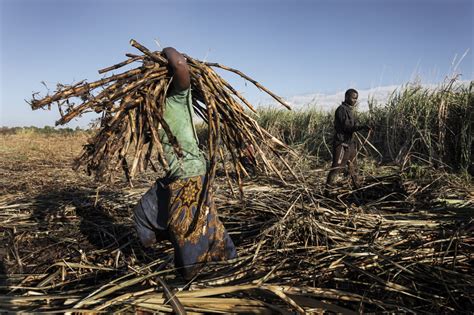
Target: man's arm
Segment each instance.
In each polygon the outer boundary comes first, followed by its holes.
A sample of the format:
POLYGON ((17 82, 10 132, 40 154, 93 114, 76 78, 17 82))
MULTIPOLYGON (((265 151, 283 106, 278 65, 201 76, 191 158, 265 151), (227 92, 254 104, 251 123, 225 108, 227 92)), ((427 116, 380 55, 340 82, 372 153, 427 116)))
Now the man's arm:
POLYGON ((168 61, 170 69, 173 75, 173 79, 172 83, 174 87, 177 91, 184 91, 190 87, 190 78, 189 69, 185 57, 174 48, 172 47, 168 47, 163 49, 163 53, 168 61))

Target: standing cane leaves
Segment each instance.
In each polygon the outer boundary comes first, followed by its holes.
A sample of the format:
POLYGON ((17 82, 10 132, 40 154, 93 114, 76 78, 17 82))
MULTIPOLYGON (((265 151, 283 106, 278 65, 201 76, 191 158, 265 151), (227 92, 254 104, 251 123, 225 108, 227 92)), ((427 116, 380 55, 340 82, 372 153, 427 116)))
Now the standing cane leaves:
MULTIPOLYGON (((101 113, 100 128, 85 147, 83 152, 76 162, 76 168, 85 166, 89 174, 95 174, 97 178, 111 180, 117 171, 122 169, 131 185, 134 176, 144 170, 150 162, 152 164, 155 156, 165 172, 168 168, 163 152, 163 144, 157 129, 162 128, 177 155, 182 156, 182 149, 163 117, 167 94, 172 80, 167 68, 167 61, 161 52, 153 52, 132 39, 129 43, 144 55, 127 54, 129 59, 98 71, 104 73, 138 62, 142 64, 139 67, 89 83, 84 81, 72 86, 59 85, 56 92, 41 99, 32 99, 30 103, 33 109, 48 108, 55 102, 58 106, 61 116, 56 124, 65 124, 87 112, 101 113), (74 103, 77 99, 81 101, 78 105, 74 103)), ((283 100, 251 78, 239 71, 216 63, 206 63, 186 56, 190 71, 193 110, 195 114, 203 119, 208 125, 207 154, 210 165, 209 177, 206 184, 211 187, 214 179, 216 166, 220 159, 224 164, 229 155, 219 152, 221 147, 225 147, 229 153, 235 170, 240 191, 242 191, 242 175, 247 173, 239 159, 247 153, 254 160, 258 159, 266 173, 271 172, 283 179, 280 171, 266 155, 266 151, 278 155, 282 150, 290 152, 289 148, 262 128, 245 110, 255 111, 251 104, 236 90, 210 67, 215 67, 235 73, 254 84, 258 88, 264 91, 288 109, 290 108, 283 100), (252 146, 255 150, 243 152, 247 146, 252 146)), ((288 163, 282 163, 288 168, 288 163)))

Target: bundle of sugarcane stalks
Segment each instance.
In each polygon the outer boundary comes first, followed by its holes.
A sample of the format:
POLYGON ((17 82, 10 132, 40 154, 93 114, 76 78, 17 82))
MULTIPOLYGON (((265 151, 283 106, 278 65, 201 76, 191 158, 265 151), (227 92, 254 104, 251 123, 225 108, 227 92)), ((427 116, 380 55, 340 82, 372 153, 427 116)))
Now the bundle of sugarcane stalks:
MULTIPOLYGON (((89 174, 93 173, 99 178, 110 179, 121 168, 130 182, 138 172, 145 170, 150 163, 154 170, 155 151, 162 169, 166 171, 168 167, 158 129, 162 127, 178 157, 182 154, 180 146, 163 117, 165 102, 172 78, 167 67, 167 61, 160 52, 153 52, 132 39, 130 44, 144 54, 142 55, 127 54, 128 60, 98 71, 104 73, 121 68, 134 62, 140 62, 142 66, 89 83, 84 81, 68 86, 59 84, 56 92, 41 99, 35 99, 35 93, 30 103, 32 109, 50 108, 53 103, 57 104, 61 117, 55 124, 62 125, 87 112, 101 113, 100 129, 84 148, 82 155, 76 160, 76 168, 85 165, 89 174), (79 98, 79 105, 73 102, 79 98)), ((282 99, 240 71, 216 63, 202 62, 186 56, 190 70, 193 108, 195 113, 208 124, 207 142, 209 167, 207 185, 212 185, 217 162, 225 158, 224 147, 229 151, 240 189, 242 176, 246 172, 239 159, 247 146, 253 146, 254 150, 246 151, 255 161, 256 157, 263 162, 259 165, 268 173, 276 173, 282 179, 279 171, 265 153, 271 151, 281 156, 276 150, 286 150, 288 147, 259 126, 257 122, 245 112, 244 106, 255 112, 251 104, 235 89, 210 67, 215 67, 236 73, 270 95, 285 107, 290 108, 282 99)))

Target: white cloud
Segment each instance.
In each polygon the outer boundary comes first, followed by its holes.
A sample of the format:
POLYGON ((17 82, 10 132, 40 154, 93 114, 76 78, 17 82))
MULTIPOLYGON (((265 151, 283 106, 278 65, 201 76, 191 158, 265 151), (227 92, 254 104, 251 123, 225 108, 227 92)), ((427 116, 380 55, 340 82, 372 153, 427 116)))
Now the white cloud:
MULTIPOLYGON (((310 108, 314 108, 327 111, 337 108, 344 99, 345 90, 332 94, 314 93, 292 96, 285 99, 290 104, 292 108, 297 110, 310 108)), ((363 90, 358 88, 359 96, 359 110, 363 111, 368 109, 368 102, 369 98, 375 100, 379 104, 385 104, 391 95, 395 90, 403 88, 406 85, 392 85, 388 86, 385 86, 363 90)), ((421 84, 422 87, 432 89, 440 88, 440 84, 421 84)), ((260 103, 263 104, 272 106, 277 104, 275 100, 269 99, 260 103)), ((458 81, 457 84, 467 85, 471 82, 467 80, 465 81, 458 81)))

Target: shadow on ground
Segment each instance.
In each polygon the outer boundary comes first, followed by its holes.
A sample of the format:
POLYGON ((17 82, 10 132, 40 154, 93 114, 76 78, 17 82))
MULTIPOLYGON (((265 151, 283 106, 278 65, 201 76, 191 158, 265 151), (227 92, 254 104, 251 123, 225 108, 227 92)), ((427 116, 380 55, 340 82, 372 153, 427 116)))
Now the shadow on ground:
POLYGON ((126 266, 128 260, 138 259, 147 262, 156 257, 156 250, 146 250, 139 244, 131 218, 132 209, 136 202, 129 199, 121 192, 106 190, 98 192, 94 189, 85 187, 68 187, 57 189, 52 189, 44 191, 35 197, 32 217, 37 223, 36 236, 20 244, 24 252, 26 248, 40 249, 29 258, 35 259, 37 264, 43 264, 43 269, 53 262, 61 260, 83 261, 81 257, 87 257, 89 263, 107 264, 118 255, 121 263, 115 263, 115 267, 120 265, 126 266), (90 255, 91 252, 97 252, 97 255, 90 255), (95 261, 89 257, 96 257, 95 261))

